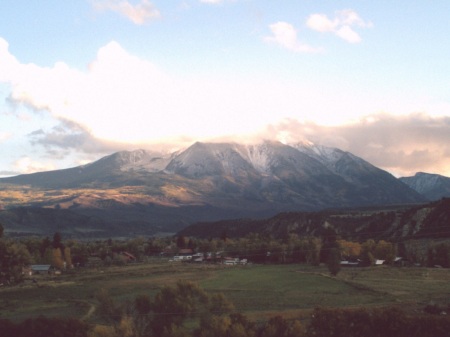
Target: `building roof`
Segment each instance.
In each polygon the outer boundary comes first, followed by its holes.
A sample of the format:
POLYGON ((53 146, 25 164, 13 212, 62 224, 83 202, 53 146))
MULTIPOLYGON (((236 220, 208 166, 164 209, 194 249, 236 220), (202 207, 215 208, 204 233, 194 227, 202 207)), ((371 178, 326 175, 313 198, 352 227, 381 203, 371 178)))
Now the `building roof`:
POLYGON ((31 265, 31 270, 34 271, 46 271, 50 270, 51 266, 52 265, 31 265))
POLYGON ((192 254, 193 252, 193 250, 188 248, 189 249, 181 249, 179 250, 179 254, 192 254))
POLYGON ((122 254, 130 259, 131 259, 135 260, 136 258, 134 255, 128 252, 124 251, 123 253, 122 251, 122 254))

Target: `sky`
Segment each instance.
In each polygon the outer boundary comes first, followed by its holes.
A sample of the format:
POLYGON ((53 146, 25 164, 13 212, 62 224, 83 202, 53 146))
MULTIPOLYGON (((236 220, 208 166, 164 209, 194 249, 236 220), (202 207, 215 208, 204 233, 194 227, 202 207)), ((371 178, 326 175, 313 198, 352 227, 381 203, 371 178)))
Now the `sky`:
POLYGON ((281 141, 286 144, 307 141, 348 151, 397 176, 410 176, 420 171, 450 176, 450 1, 362 0, 140 0, 1 0, 0 6, 0 177, 73 167, 91 162, 116 151, 142 149, 169 151, 184 148, 197 141, 214 141, 257 142, 265 139, 281 141))

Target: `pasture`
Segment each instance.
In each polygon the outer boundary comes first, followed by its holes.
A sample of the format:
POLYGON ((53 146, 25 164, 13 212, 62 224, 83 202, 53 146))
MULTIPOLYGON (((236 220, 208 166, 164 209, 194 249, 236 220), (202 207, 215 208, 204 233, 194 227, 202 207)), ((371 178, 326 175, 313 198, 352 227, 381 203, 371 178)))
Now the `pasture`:
POLYGON ((262 320, 275 315, 281 315, 287 318, 307 316, 316 307, 375 307, 396 305, 415 312, 420 312, 426 305, 431 303, 446 306, 450 304, 450 270, 446 269, 379 267, 342 269, 337 277, 330 277, 326 268, 293 264, 285 265, 261 265, 231 266, 198 264, 171 263, 164 259, 151 259, 147 263, 88 269, 77 269, 58 276, 35 276, 35 283, 30 279, 18 286, 10 287, 0 287, 0 317, 17 321, 40 315, 52 317, 76 317, 92 323, 96 322, 97 295, 102 289, 106 290, 117 303, 124 303, 128 300, 133 300, 137 295, 146 294, 152 298, 163 286, 175 284, 179 280, 189 280, 198 284, 208 292, 221 292, 234 304, 235 310, 257 320, 262 320))

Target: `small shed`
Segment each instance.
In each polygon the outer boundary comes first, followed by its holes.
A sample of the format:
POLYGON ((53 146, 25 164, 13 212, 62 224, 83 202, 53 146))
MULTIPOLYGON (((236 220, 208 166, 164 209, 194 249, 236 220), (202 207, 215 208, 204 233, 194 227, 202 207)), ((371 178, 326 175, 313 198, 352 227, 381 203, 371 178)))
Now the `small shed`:
POLYGON ((31 265, 30 271, 30 275, 39 275, 50 274, 51 270, 51 265, 31 265))
POLYGON ((344 261, 340 261, 340 265, 343 267, 359 267, 361 262, 360 260, 353 261, 347 260, 342 260, 344 261))

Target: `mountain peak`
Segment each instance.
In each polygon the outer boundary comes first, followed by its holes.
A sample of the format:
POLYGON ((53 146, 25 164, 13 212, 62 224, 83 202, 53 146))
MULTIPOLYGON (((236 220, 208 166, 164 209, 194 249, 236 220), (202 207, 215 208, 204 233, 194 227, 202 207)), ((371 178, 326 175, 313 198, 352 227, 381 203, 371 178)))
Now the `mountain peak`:
POLYGON ((219 176, 223 175, 234 176, 239 176, 249 170, 251 170, 251 167, 240 154, 240 146, 234 143, 206 143, 196 142, 184 151, 175 156, 166 167, 166 172, 173 173, 192 178, 200 178, 208 176, 219 176))
POLYGON ((161 171, 167 164, 171 157, 158 152, 153 152, 141 149, 137 150, 129 151, 121 151, 105 157, 88 165, 102 166, 104 170, 135 171, 143 171, 154 172, 161 171))
POLYGON ((425 196, 429 200, 438 200, 444 197, 450 197, 450 178, 437 174, 433 174, 422 172, 417 172, 414 176, 410 177, 404 177, 400 178, 400 180, 419 193, 425 196))

